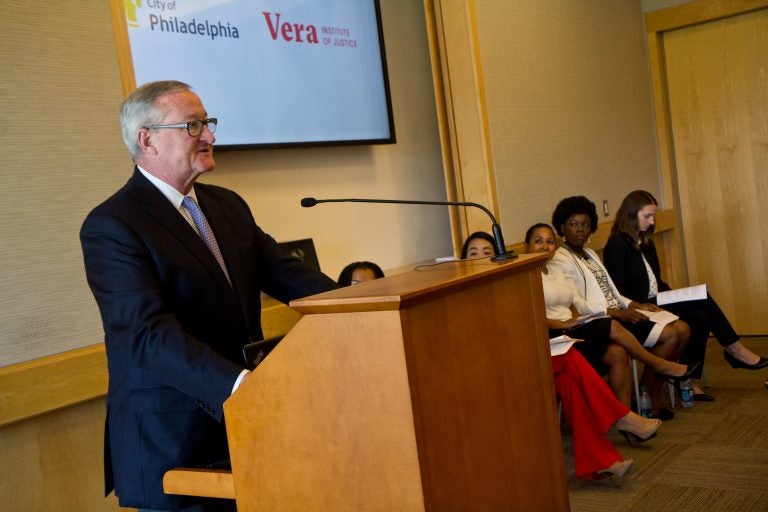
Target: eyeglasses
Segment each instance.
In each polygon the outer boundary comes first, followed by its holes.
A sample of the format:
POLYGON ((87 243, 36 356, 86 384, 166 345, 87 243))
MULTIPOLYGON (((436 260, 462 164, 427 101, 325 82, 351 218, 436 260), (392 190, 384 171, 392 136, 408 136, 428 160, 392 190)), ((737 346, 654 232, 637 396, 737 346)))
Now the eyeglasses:
POLYGON ((146 126, 145 128, 150 129, 169 128, 186 129, 189 135, 195 137, 199 136, 202 132, 202 129, 204 125, 208 127, 211 133, 215 133, 217 125, 217 118, 209 118, 202 120, 194 120, 186 123, 182 123, 162 125, 154 125, 146 126))

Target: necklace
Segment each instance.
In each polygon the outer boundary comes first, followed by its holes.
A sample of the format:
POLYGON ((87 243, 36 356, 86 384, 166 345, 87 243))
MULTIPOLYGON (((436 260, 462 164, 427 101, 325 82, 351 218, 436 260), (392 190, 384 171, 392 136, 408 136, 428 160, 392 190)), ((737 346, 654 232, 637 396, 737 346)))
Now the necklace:
POLYGON ((588 260, 588 256, 585 250, 581 247, 577 249, 573 247, 565 241, 564 245, 568 251, 584 260, 588 260))

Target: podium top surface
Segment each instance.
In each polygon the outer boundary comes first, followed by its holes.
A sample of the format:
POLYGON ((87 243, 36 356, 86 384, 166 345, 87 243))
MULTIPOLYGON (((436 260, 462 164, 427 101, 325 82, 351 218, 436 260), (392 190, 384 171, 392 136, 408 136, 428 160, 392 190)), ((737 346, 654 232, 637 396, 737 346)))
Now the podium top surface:
POLYGON ((417 265, 410 271, 296 300, 290 302, 291 307, 303 314, 397 310, 401 309, 416 301, 424 300, 435 294, 447 293, 456 288, 469 285, 474 281, 499 278, 504 275, 528 271, 544 266, 548 255, 540 254, 522 254, 517 259, 495 262, 487 258, 474 260, 460 260, 434 264, 429 263, 417 265))

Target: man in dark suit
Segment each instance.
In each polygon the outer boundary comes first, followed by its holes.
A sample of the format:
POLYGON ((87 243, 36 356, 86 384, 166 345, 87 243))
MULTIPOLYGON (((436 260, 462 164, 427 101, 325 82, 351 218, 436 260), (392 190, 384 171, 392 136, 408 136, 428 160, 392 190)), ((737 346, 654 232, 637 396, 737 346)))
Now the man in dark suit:
POLYGON ((105 442, 105 480, 107 494, 114 488, 121 505, 148 510, 224 510, 233 505, 163 494, 162 479, 164 472, 174 467, 210 464, 228 458, 222 404, 247 375, 242 354, 242 345, 262 338, 260 294, 261 290, 284 302, 337 287, 331 279, 281 251, 273 239, 255 224, 246 202, 232 191, 215 186, 194 183, 199 175, 214 170, 213 145, 217 119, 209 117, 199 97, 185 84, 173 81, 145 83, 124 101, 121 111, 122 134, 137 168, 124 187, 88 214, 80 233, 88 282, 98 304, 104 328, 109 372, 105 442))

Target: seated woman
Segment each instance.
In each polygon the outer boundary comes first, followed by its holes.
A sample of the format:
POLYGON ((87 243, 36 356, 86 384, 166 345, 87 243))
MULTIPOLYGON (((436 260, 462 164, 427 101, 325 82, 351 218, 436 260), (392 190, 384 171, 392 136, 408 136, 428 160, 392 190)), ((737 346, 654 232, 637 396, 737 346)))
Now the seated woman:
MULTIPOLYGON (((621 294, 639 303, 656 303, 656 293, 672 289, 661 277, 659 260, 653 240, 656 210, 659 205, 653 195, 646 191, 636 190, 627 195, 617 212, 610 237, 603 252, 605 266, 621 294)), ((706 300, 687 301, 664 305, 666 309, 677 315, 691 327, 691 338, 682 355, 681 362, 690 363, 697 362, 703 364, 710 331, 724 349, 724 357, 732 367, 757 370, 768 366, 768 359, 757 355, 741 343, 739 337, 722 311, 712 297, 708 295, 706 300)), ((698 386, 694 384, 694 400, 711 401, 715 398, 703 393, 698 386)), ((697 379, 701 377, 701 367, 691 377, 697 379)))
POLYGON ((616 288, 597 254, 584 246, 590 235, 597 230, 597 214, 595 205, 584 196, 574 196, 562 200, 557 206, 553 214, 553 224, 559 235, 563 237, 565 243, 557 249, 548 267, 562 273, 575 291, 587 302, 597 304, 609 315, 620 322, 647 350, 640 351, 630 339, 625 348, 632 357, 645 363, 645 370, 641 381, 653 397, 654 414, 663 419, 673 419, 673 411, 659 407, 663 398, 661 382, 656 375, 666 380, 677 381, 689 378, 699 365, 695 364, 673 366, 680 357, 690 335, 689 326, 679 319, 665 325, 652 322, 641 311, 661 311, 656 305, 635 302, 621 295, 616 288), (653 361, 646 359, 649 352, 657 358, 653 361))
MULTIPOLYGON (((552 357, 555 387, 562 404, 565 417, 573 432, 575 475, 588 480, 609 477, 618 483, 632 469, 633 463, 632 459, 624 460, 604 434, 612 425, 623 434, 629 443, 643 442, 655 436, 662 421, 643 418, 634 413, 617 400, 605 382, 576 350, 570 350, 564 354, 552 357)), ((472 233, 464 244, 466 249, 462 251, 462 256, 489 257, 494 255, 495 244, 491 235, 482 232, 472 233)))
POLYGON ((342 286, 349 286, 376 279, 385 277, 383 271, 377 264, 367 261, 359 261, 348 264, 341 272, 336 283, 342 286))

